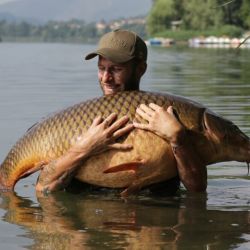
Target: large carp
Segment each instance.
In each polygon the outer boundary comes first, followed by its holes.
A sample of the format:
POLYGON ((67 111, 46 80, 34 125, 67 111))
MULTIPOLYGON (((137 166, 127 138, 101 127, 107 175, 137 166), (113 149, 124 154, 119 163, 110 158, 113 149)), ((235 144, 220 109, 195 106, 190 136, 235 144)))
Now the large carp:
MULTIPOLYGON (((163 94, 139 91, 133 92, 121 92, 117 94, 93 99, 72 106, 52 115, 31 127, 14 145, 1 165, 0 172, 0 185, 2 189, 13 189, 16 182, 21 178, 37 170, 40 166, 65 153, 88 128, 97 115, 107 116, 112 112, 117 112, 119 117, 127 114, 132 122, 134 118, 137 106, 142 103, 146 104, 153 103, 166 107, 173 106, 181 123, 185 126, 199 158, 207 165, 218 162, 231 161, 250 162, 250 140, 236 125, 214 113, 202 105, 186 98, 169 94, 163 94)), ((133 149, 126 151, 111 150, 90 158, 82 164, 76 176, 81 181, 99 186, 115 188, 126 188, 125 194, 129 194, 149 185, 167 180, 177 175, 176 162, 171 148, 168 142, 150 132, 135 129, 120 141, 133 145, 133 149)))

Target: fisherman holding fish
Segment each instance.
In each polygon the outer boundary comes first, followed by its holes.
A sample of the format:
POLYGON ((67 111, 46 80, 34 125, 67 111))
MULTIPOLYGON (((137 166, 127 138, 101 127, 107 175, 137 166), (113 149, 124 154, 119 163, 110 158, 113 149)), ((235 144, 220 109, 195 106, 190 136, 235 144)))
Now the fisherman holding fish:
MULTIPOLYGON (((198 157, 183 126, 176 117, 172 105, 167 110, 151 102, 148 106, 144 104, 140 105, 136 111, 137 115, 146 120, 148 124, 136 123, 129 123, 129 119, 126 115, 118 120, 115 113, 111 114, 106 118, 96 117, 87 132, 82 137, 78 138, 78 142, 73 146, 63 155, 43 167, 37 182, 36 189, 39 192, 50 192, 62 189, 68 186, 75 174, 79 165, 90 157, 110 149, 125 150, 131 150, 132 146, 115 142, 118 138, 126 134, 135 128, 151 131, 169 142, 171 146, 177 163, 178 177, 153 186, 151 190, 164 190, 179 187, 179 179, 188 191, 198 192, 206 190, 207 184, 207 173, 205 164, 198 157)), ((139 90, 140 79, 146 71, 147 67, 147 47, 145 43, 136 33, 121 29, 107 33, 100 39, 97 50, 87 55, 84 59, 88 60, 98 56, 98 77, 100 85, 104 95, 111 95, 121 91, 126 91, 139 90)))

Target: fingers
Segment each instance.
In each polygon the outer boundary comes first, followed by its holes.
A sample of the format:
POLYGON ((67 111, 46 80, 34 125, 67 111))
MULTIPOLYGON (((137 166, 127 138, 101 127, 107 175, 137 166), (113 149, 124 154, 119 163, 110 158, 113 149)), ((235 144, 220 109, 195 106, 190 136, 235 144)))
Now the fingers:
POLYGON ((158 110, 162 109, 162 107, 154 103, 150 103, 149 106, 152 110, 156 111, 160 111, 158 110))
MULTIPOLYGON (((163 107, 158 105, 154 103, 150 103, 148 106, 144 104, 142 104, 137 108, 136 113, 138 114, 143 118, 148 121, 150 121, 152 116, 154 116, 156 112, 160 112, 165 109, 163 107)), ((167 112, 172 115, 175 116, 175 111, 172 105, 167 108, 167 112)))
POLYGON ((144 104, 141 104, 139 107, 139 109, 145 112, 148 116, 152 116, 154 113, 154 109, 151 108, 150 105, 148 106, 144 104))
POLYGON ((106 127, 109 127, 114 121, 117 117, 117 114, 115 113, 111 113, 109 116, 104 119, 100 116, 100 115, 95 118, 94 119, 91 126, 94 127, 92 126, 96 126, 100 124, 100 123, 104 123, 105 128, 106 127))
POLYGON ((148 121, 152 120, 151 119, 155 114, 155 112, 158 112, 163 109, 162 107, 154 103, 150 103, 149 105, 142 104, 138 107, 136 111, 137 113, 138 114, 143 118, 148 121))
POLYGON ((104 119, 103 124, 104 122, 104 127, 107 128, 114 122, 117 117, 117 114, 115 113, 111 113, 108 117, 104 119))
POLYGON ((97 116, 93 121, 91 127, 96 126, 101 123, 102 119, 103 120, 101 116, 97 116))
POLYGON ((133 124, 127 124, 129 120, 129 117, 125 115, 117 120, 116 121, 117 115, 116 113, 111 113, 107 118, 102 121, 102 118, 100 117, 95 118, 95 119, 92 124, 92 127, 96 126, 100 126, 99 127, 105 134, 107 138, 112 139, 112 141, 125 134, 129 132, 134 128, 133 124))
POLYGON ((120 118, 112 124, 109 128, 109 132, 112 133, 125 125, 129 120, 128 116, 124 116, 120 118))
POLYGON ((169 106, 167 109, 167 112, 170 114, 174 115, 174 111, 173 106, 169 106))
POLYGON ((154 111, 144 104, 142 104, 136 109, 136 113, 138 114, 144 119, 148 121, 150 120, 152 116, 154 111))
POLYGON ((173 118, 179 122, 180 122, 179 117, 176 111, 173 107, 174 106, 169 106, 167 109, 167 111, 173 118))
POLYGON ((133 148, 133 146, 129 144, 114 143, 114 144, 109 145, 109 149, 126 150, 129 150, 133 148))
POLYGON ((126 134, 134 129, 134 125, 133 124, 129 124, 124 127, 117 130, 113 133, 113 138, 116 139, 126 134))
POLYGON ((136 129, 137 128, 145 130, 149 130, 149 124, 145 124, 134 122, 133 121, 133 125, 136 129))

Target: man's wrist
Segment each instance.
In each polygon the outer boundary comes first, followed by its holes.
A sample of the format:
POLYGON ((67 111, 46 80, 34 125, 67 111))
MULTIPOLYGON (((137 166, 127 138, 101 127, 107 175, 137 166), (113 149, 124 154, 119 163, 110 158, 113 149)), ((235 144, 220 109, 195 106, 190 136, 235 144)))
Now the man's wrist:
POLYGON ((86 158, 89 156, 91 151, 87 148, 81 148, 76 146, 72 146, 68 151, 67 153, 67 157, 74 160, 74 161, 78 161, 77 162, 86 158))
POLYGON ((187 140, 187 133, 185 129, 182 129, 175 137, 170 140, 170 145, 173 147, 179 147, 185 145, 187 140))

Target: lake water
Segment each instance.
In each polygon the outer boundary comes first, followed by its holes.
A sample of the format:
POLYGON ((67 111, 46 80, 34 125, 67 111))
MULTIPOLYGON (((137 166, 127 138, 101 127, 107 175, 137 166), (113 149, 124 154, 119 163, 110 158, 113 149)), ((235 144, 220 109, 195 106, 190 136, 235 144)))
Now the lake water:
MULTIPOLYGON (((250 249, 250 179, 247 172, 246 164, 234 162, 209 165, 207 194, 190 194, 182 187, 179 193, 172 197, 154 197, 142 194, 124 201, 114 192, 74 194, 59 192, 44 198, 37 198, 34 191, 37 173, 17 183, 14 193, 0 193, 0 249, 14 250, 19 249, 150 249, 219 249, 250 249)), ((0 162, 2 162, 12 145, 33 123, 52 112, 77 102, 101 95, 97 81, 96 60, 84 61, 84 55, 95 47, 91 45, 0 43, 0 162)), ((150 46, 148 71, 142 80, 141 89, 150 91, 171 92, 189 97, 206 105, 215 111, 237 124, 246 134, 250 135, 250 49, 200 49, 181 47, 163 48, 150 46)))

